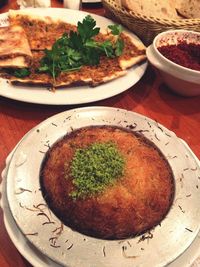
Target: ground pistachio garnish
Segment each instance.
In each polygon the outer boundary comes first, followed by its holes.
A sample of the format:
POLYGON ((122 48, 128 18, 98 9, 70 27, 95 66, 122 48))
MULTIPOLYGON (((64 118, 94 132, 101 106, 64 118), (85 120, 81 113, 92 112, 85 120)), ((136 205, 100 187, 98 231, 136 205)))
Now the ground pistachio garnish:
POLYGON ((73 183, 76 189, 69 194, 75 199, 80 198, 84 198, 88 196, 94 196, 94 195, 102 192, 108 186, 114 184, 114 182, 122 176, 124 172, 125 159, 116 146, 113 142, 108 142, 104 143, 94 143, 89 146, 85 148, 81 148, 76 150, 71 164, 71 174, 73 178, 73 183))

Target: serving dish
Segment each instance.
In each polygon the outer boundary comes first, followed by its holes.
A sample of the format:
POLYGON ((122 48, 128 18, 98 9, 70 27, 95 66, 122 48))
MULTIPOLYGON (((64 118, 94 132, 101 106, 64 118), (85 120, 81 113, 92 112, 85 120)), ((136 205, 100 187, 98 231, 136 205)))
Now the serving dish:
MULTIPOLYGON (((13 86, 4 79, 0 79, 0 95, 8 98, 20 101, 32 103, 54 105, 64 105, 79 104, 88 103, 108 98, 124 92, 138 82, 143 75, 145 71, 147 66, 147 62, 143 62, 142 64, 137 64, 133 67, 129 69, 127 74, 124 76, 107 83, 100 85, 96 87, 92 88, 88 86, 77 86, 60 89, 58 89, 54 92, 50 91, 48 88, 44 87, 13 86)), ((89 13, 77 10, 64 9, 54 8, 30 8, 29 11, 34 14, 45 16, 49 16, 55 18, 62 18, 63 21, 69 22, 76 25, 78 21, 82 21, 85 16, 89 14, 89 13)), ((98 26, 102 29, 106 28, 109 25, 115 23, 107 18, 92 14, 92 16, 96 21, 98 26)), ((6 22, 7 14, 0 14, 0 26, 6 26, 6 22)))
POLYGON ((100 3, 102 1, 100 0, 82 0, 82 3, 100 3))
POLYGON ((28 240, 39 250, 47 256, 64 266, 110 266, 111 264, 117 266, 132 266, 133 259, 136 266, 149 266, 149 259, 156 264, 153 266, 164 266, 175 260, 179 256, 189 247, 199 232, 199 197, 199 165, 191 153, 176 136, 175 134, 156 122, 141 115, 131 112, 114 108, 98 107, 76 109, 61 113, 48 119, 36 127, 19 145, 15 151, 9 166, 7 178, 7 195, 10 208, 13 216, 19 228, 28 240), (136 238, 118 241, 108 241, 89 237, 76 232, 63 225, 49 210, 44 201, 41 195, 38 176, 41 162, 45 153, 48 149, 56 140, 74 129, 88 125, 115 125, 129 128, 142 133, 159 147, 166 157, 173 170, 176 181, 176 191, 175 200, 171 210, 165 220, 152 231, 136 238))
POLYGON ((182 42, 188 43, 186 44, 192 43, 200 45, 200 33, 198 32, 183 30, 171 30, 169 31, 163 32, 157 35, 154 39, 153 43, 147 49, 146 54, 147 52, 147 57, 151 64, 156 67, 159 71, 164 81, 169 87, 172 90, 176 93, 185 96, 195 96, 200 95, 200 71, 194 70, 190 68, 187 68, 175 63, 164 56, 160 53, 158 49, 160 46, 171 45, 176 45, 182 42))
MULTIPOLYGON (((2 173, 2 181, 0 187, 1 196, 0 205, 3 211, 4 224, 9 235, 12 241, 18 250, 33 266, 38 267, 62 267, 53 261, 34 247, 21 232, 14 220, 10 211, 7 199, 6 190, 6 186, 7 172, 13 154, 17 146, 16 146, 6 159, 6 166, 2 173)), ((175 261, 168 265, 170 267, 197 267, 200 262, 200 258, 196 259, 200 254, 200 232, 188 249, 179 257, 175 261)), ((184 141, 180 139, 187 151, 188 151, 193 155, 197 162, 199 161, 184 141)), ((27 134, 21 141, 26 138, 27 134)))

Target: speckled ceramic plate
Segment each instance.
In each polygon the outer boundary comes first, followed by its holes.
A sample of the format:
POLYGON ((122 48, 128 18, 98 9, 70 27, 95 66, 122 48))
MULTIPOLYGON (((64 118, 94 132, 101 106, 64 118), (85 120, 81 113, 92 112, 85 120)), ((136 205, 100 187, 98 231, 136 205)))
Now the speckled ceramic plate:
MULTIPOLYGON (((3 170, 1 175, 2 179, 0 186, 1 199, 0 200, 0 205, 3 211, 3 217, 5 226, 9 236, 12 241, 18 250, 23 256, 25 258, 34 266, 37 267, 60 267, 60 265, 59 265, 43 254, 31 243, 29 241, 21 232, 16 224, 14 219, 10 211, 7 199, 6 189, 7 177, 7 173, 12 156, 16 148, 7 156, 6 161, 6 165, 4 170, 3 170)), ((26 138, 26 135, 25 135, 21 141, 25 138, 26 138)))
POLYGON ((194 157, 175 134, 156 122, 141 115, 121 109, 102 107, 90 107, 67 111, 54 116, 39 124, 18 146, 13 156, 8 170, 7 181, 7 195, 10 208, 13 216, 19 228, 28 240, 38 249, 43 253, 63 266, 72 267, 86 267, 90 266, 97 267, 107 266, 126 267, 139 266, 145 267, 149 266, 149 262, 153 262, 156 267, 165 266, 174 260, 184 252, 191 244, 199 231, 200 221, 200 208, 199 210, 200 196, 199 192, 200 184, 200 167, 194 157), (130 239, 118 241, 110 241, 97 239, 86 236, 72 230, 60 222, 48 208, 41 194, 39 180, 39 173, 41 162, 45 153, 56 140, 74 129, 88 125, 117 125, 141 132, 158 146, 168 160, 174 173, 176 185, 176 191, 174 203, 167 217, 163 220, 161 224, 146 234, 130 239))
MULTIPOLYGON (((0 205, 3 211, 4 224, 9 235, 12 241, 18 250, 33 266, 38 267, 60 267, 62 266, 51 260, 48 256, 43 254, 31 243, 29 241, 21 232, 15 222, 10 211, 7 199, 6 190, 7 175, 7 171, 9 167, 10 161, 15 149, 14 149, 6 159, 6 166, 2 173, 2 181, 0 186, 0 190, 1 196, 0 205)), ((170 264, 169 263, 168 267, 198 267, 200 263, 200 231, 195 239, 187 250, 183 254, 170 264)), ((187 150, 187 152, 193 153, 188 146, 183 140, 179 139, 183 143, 187 150)), ((196 157, 197 165, 199 161, 196 157)), ((195 159, 195 155, 193 154, 193 155, 195 159)))

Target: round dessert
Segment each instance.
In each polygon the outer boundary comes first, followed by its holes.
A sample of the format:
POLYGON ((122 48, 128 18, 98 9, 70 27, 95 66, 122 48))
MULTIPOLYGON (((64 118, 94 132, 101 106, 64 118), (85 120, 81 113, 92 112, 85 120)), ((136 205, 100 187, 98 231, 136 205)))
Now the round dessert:
POLYGON ((40 179, 42 194, 48 205, 53 212, 64 224, 81 233, 98 238, 105 239, 122 239, 136 236, 149 230, 161 222, 168 212, 172 204, 174 195, 175 187, 173 173, 167 161, 161 152, 154 144, 141 134, 126 129, 113 126, 91 126, 78 129, 68 134, 61 139, 57 141, 47 153, 41 167, 40 179))

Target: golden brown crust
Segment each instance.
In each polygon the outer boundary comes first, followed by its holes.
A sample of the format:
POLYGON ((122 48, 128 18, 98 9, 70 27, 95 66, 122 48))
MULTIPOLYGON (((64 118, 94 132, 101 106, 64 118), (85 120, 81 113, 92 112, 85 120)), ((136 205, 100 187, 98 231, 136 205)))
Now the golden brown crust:
POLYGON ((16 56, 23 55, 31 57, 32 56, 30 48, 28 42, 27 37, 24 30, 21 26, 15 25, 12 26, 0 28, 0 58, 4 58, 8 57, 10 58, 16 56))
POLYGON ((28 65, 27 61, 24 56, 14 56, 16 57, 8 58, 0 59, 0 69, 1 67, 6 68, 23 68, 28 67, 28 65))
POLYGON ((77 130, 58 141, 48 153, 42 166, 41 173, 41 182, 43 195, 48 204, 55 213, 65 224, 82 233, 104 239, 120 239, 134 236, 144 232, 159 224, 166 215, 169 210, 172 203, 174 192, 174 183, 172 171, 169 165, 159 150, 149 141, 144 137, 135 133, 117 127, 105 126, 99 127, 88 127, 77 130), (70 164, 76 148, 83 147, 95 142, 106 142, 108 141, 114 141, 118 148, 125 158, 126 163, 125 174, 114 185, 109 187, 101 194, 83 199, 72 200, 69 194, 73 189, 72 178, 70 172, 70 164))
POLYGON ((18 68, 27 67, 32 57, 32 54, 30 48, 25 31, 22 27, 17 25, 12 25, 14 26, 4 27, 0 28, 0 67, 13 67, 18 68))
POLYGON ((143 43, 138 40, 127 34, 122 34, 122 36, 125 45, 123 53, 119 58, 119 64, 121 68, 121 69, 125 70, 145 60, 146 58, 146 48, 143 44, 143 43))
POLYGON ((184 17, 190 19, 199 19, 200 17, 200 1, 198 0, 182 0, 177 8, 178 12, 184 17))

